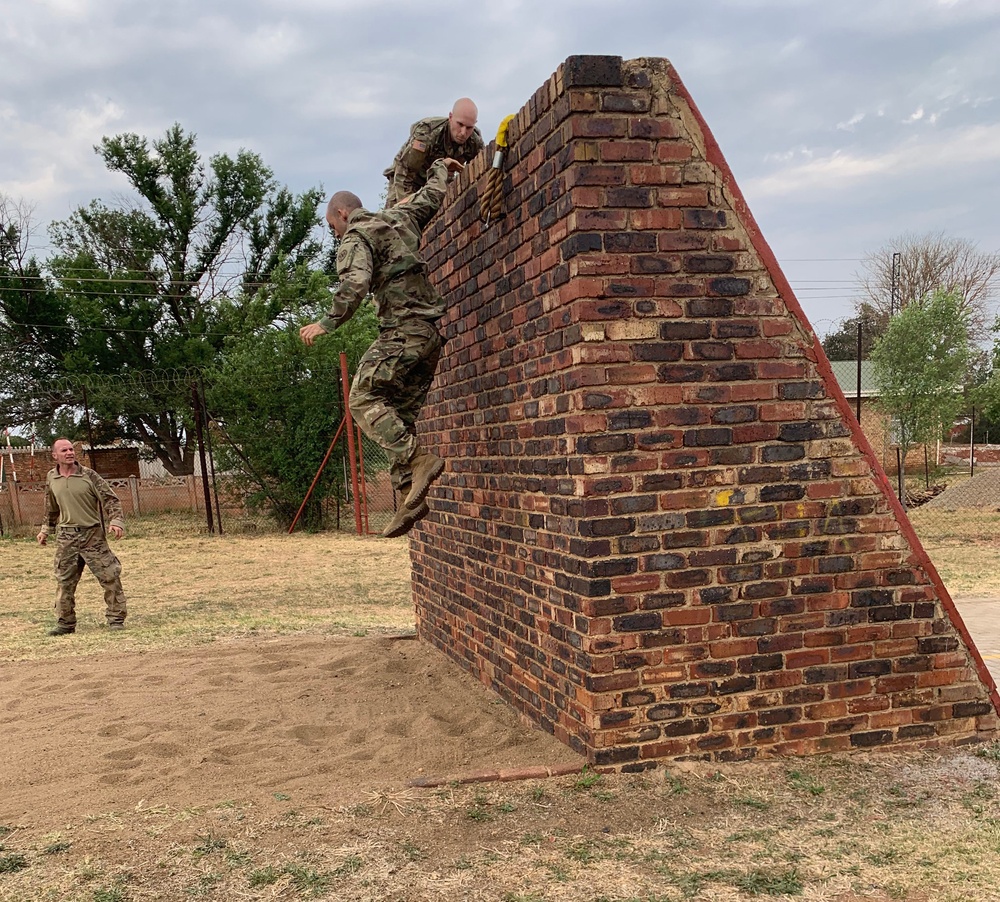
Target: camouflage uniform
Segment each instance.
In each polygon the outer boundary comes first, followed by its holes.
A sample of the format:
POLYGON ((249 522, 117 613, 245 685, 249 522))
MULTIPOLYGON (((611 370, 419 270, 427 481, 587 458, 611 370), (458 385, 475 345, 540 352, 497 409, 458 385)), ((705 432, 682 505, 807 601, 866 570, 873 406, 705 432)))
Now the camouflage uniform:
POLYGON ((445 311, 445 301, 427 279, 427 267, 419 253, 420 233, 441 206, 449 176, 443 160, 432 163, 425 187, 393 208, 373 213, 360 208, 351 213, 337 253, 338 284, 329 313, 318 322, 329 333, 348 320, 369 292, 373 293, 380 326, 379 335, 360 360, 350 391, 350 410, 365 433, 388 453, 393 487, 405 491, 411 482, 410 462, 418 449, 414 425, 429 390, 443 344, 435 324, 445 311))
POLYGON ((54 569, 57 586, 55 608, 59 630, 72 631, 76 627, 75 591, 86 563, 104 590, 108 624, 123 624, 127 614, 126 600, 120 579, 121 563, 107 543, 103 520, 107 516, 111 526, 125 527, 122 506, 111 486, 95 471, 77 463, 75 473, 68 477, 59 476, 58 466, 49 471, 46 482, 46 520, 40 531, 48 535, 56 528, 57 536, 54 569), (90 487, 82 490, 75 488, 75 515, 67 512, 71 479, 84 479, 90 487))
POLYGON ((392 165, 383 172, 389 180, 388 192, 385 205, 386 209, 393 207, 404 197, 417 191, 426 183, 431 165, 439 159, 451 158, 466 163, 475 158, 484 148, 484 142, 477 127, 463 145, 456 143, 451 137, 448 117, 430 117, 414 123, 411 127, 409 138, 397 154, 392 165))

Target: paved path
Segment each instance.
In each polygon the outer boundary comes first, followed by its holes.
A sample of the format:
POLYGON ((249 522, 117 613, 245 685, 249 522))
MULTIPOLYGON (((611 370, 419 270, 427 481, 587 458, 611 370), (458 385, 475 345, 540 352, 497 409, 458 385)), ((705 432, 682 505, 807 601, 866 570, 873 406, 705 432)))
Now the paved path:
POLYGON ((996 682, 1000 685, 1000 598, 955 597, 955 604, 979 651, 996 682))

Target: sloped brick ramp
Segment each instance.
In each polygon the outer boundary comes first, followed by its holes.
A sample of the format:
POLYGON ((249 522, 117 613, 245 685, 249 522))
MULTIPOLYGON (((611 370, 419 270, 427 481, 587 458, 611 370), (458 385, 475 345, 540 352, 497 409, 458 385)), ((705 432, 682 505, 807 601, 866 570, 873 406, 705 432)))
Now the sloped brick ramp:
POLYGON ((748 209, 720 150, 675 71, 667 60, 571 56, 518 113, 511 127, 504 184, 505 216, 485 229, 477 214, 490 153, 468 166, 425 237, 433 279, 450 300, 445 352, 418 431, 448 464, 430 495, 431 513, 410 535, 418 632, 530 718, 601 767, 638 770, 672 757, 730 760, 887 746, 937 746, 976 742, 997 735, 997 689, 850 411, 811 328, 748 209))

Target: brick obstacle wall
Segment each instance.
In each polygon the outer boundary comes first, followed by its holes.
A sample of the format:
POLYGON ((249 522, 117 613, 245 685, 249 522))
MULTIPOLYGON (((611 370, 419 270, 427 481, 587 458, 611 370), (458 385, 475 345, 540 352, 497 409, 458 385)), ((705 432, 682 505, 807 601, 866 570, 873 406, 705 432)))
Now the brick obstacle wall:
POLYGON ((431 513, 410 535, 418 632, 523 713, 601 767, 637 770, 674 757, 729 760, 900 745, 934 747, 995 737, 997 690, 840 392, 813 332, 747 209, 723 157, 676 73, 666 60, 571 56, 522 109, 511 124, 502 220, 485 228, 478 214, 492 152, 467 167, 425 237, 432 276, 451 304, 442 326, 448 342, 419 429, 423 441, 447 459, 447 469, 430 493, 431 513))

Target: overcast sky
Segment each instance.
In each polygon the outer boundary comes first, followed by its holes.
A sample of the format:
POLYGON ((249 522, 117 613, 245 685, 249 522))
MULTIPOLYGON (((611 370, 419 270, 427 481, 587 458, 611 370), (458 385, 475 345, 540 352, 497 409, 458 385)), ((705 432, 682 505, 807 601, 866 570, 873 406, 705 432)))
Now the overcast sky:
POLYGON ((416 118, 446 114, 456 97, 469 94, 479 105, 481 130, 489 141, 504 114, 516 112, 569 54, 670 58, 713 131, 763 231, 818 333, 851 313, 854 277, 865 253, 906 232, 937 232, 976 241, 982 251, 1000 251, 1000 1, 992 0, 489 0, 482 2, 358 0, 1 0, 0 24, 0 192, 34 206, 40 255, 47 251, 46 225, 96 197, 113 204, 127 185, 106 171, 92 148, 104 136, 128 131, 157 138, 175 121, 196 134, 203 154, 255 150, 289 188, 351 189, 375 207, 385 182, 381 176, 416 118))

